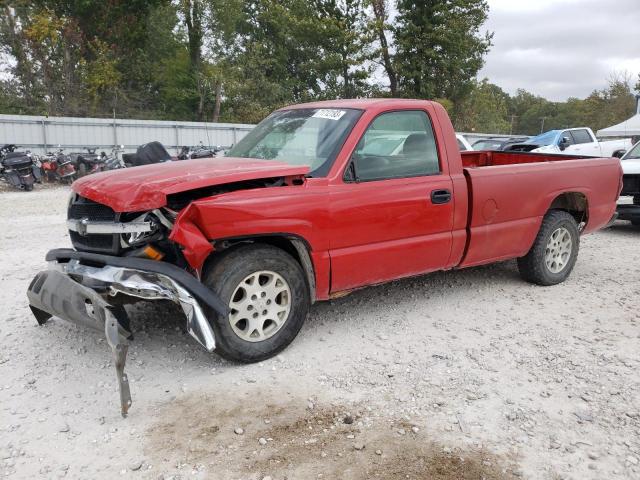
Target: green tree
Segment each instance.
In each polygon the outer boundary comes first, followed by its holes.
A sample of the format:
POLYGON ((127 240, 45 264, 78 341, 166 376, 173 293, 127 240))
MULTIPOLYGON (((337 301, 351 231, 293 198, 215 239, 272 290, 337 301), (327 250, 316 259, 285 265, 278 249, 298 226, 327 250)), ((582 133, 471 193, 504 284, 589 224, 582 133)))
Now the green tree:
POLYGON ((510 128, 510 124, 507 119, 508 115, 509 95, 497 86, 485 79, 480 82, 476 82, 467 98, 455 107, 456 117, 454 120, 454 125, 458 131, 472 132, 509 133, 510 128))
POLYGON ((389 92, 394 98, 397 94, 398 88, 398 77, 391 52, 390 43, 388 39, 388 35, 393 28, 389 22, 389 13, 390 9, 388 0, 369 0, 373 15, 369 21, 368 27, 375 39, 377 39, 378 45, 372 54, 372 58, 377 60, 383 66, 389 81, 389 92))
POLYGON ((400 91, 403 96, 422 98, 448 98, 455 103, 464 98, 471 90, 477 73, 483 65, 483 57, 488 51, 491 44, 492 33, 481 34, 480 30, 487 18, 488 6, 486 0, 400 0, 397 2, 398 16, 394 29, 396 54, 395 61, 400 91))
POLYGON ((244 2, 240 16, 235 25, 236 36, 233 49, 225 55, 221 62, 225 66, 224 111, 223 118, 255 122, 262 118, 273 109, 287 104, 326 98, 366 95, 370 87, 367 82, 368 71, 362 64, 363 44, 360 40, 363 28, 363 16, 360 1, 304 0, 259 0, 254 2, 244 2))
POLYGON ((163 60, 150 54, 157 50, 155 45, 173 41, 173 31, 179 18, 173 14, 173 24, 165 31, 149 36, 152 25, 149 21, 158 9, 168 9, 170 0, 115 2, 94 2, 83 0, 60 1, 52 0, 10 0, 3 3, 3 14, 0 20, 0 49, 16 61, 8 70, 18 83, 23 105, 32 113, 83 115, 112 113, 115 109, 122 115, 143 111, 153 115, 157 104, 157 91, 153 76, 154 66, 163 60))
POLYGON ((509 99, 508 116, 510 124, 510 133, 517 134, 531 135, 540 133, 540 129, 543 124, 543 119, 549 115, 550 102, 523 89, 518 89, 515 95, 509 99))
POLYGON ((367 95, 370 89, 367 81, 370 75, 370 70, 363 65, 368 56, 370 40, 368 36, 367 23, 368 19, 365 13, 363 0, 315 0, 313 4, 319 19, 319 47, 324 53, 324 58, 319 60, 322 64, 318 71, 325 73, 328 83, 322 96, 328 98, 353 98, 367 95))

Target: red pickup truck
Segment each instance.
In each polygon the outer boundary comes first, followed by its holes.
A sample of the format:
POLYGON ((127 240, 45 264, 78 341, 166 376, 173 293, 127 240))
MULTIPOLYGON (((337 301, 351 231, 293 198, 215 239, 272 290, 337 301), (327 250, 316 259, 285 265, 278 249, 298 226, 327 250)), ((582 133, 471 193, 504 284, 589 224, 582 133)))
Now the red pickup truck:
POLYGON ((29 303, 39 324, 53 316, 104 329, 115 354, 124 412, 131 400, 123 371, 130 326, 124 305, 135 301, 170 300, 183 307, 188 332, 206 348, 234 361, 252 362, 266 359, 284 349, 297 335, 313 301, 329 299, 361 287, 440 270, 468 267, 516 258, 523 279, 545 286, 565 281, 577 259, 580 235, 606 226, 614 216, 621 185, 621 168, 618 159, 509 152, 460 152, 449 116, 439 104, 420 100, 375 99, 329 101, 292 106, 274 112, 231 149, 227 157, 158 164, 90 175, 75 182, 68 210, 68 226, 74 249, 54 249, 46 255, 51 268, 36 275, 28 290, 29 303))

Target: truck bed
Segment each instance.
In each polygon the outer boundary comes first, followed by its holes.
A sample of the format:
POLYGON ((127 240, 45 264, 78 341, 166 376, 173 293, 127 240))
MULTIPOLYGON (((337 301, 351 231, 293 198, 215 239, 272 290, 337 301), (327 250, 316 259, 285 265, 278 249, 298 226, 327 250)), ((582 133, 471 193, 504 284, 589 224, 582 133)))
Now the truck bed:
MULTIPOLYGON (((480 151, 462 153, 463 169, 469 193, 469 212, 467 228, 467 247, 459 267, 473 266, 526 255, 539 230, 544 214, 566 195, 573 195, 572 201, 586 202, 589 207, 589 218, 585 219, 584 232, 593 231, 606 225, 614 214, 615 200, 611 192, 618 192, 620 187, 620 164, 617 159, 562 155, 513 152, 480 151)), ((567 206, 559 205, 554 208, 567 206)))
POLYGON ((571 155, 548 154, 521 152, 499 151, 467 151, 461 152, 463 168, 472 168, 494 166, 549 162, 553 162, 582 159, 593 159, 594 157, 571 155))

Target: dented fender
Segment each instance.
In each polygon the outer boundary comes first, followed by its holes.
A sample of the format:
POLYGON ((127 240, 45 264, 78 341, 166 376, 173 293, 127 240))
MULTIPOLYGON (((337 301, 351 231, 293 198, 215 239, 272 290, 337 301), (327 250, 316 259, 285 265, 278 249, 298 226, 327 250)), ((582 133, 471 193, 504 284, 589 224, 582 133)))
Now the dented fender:
POLYGON ((198 203, 192 203, 180 213, 175 222, 172 230, 169 236, 169 239, 183 247, 183 255, 192 268, 199 271, 207 258, 214 249, 212 244, 206 237, 198 226, 199 220, 198 203))

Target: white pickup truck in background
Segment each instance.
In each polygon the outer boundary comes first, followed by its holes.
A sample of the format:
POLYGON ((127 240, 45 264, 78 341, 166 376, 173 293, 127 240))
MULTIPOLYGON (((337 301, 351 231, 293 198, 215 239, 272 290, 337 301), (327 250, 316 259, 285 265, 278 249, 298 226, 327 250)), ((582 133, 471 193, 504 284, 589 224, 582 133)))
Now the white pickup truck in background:
POLYGON ((618 219, 631 221, 634 226, 640 226, 640 142, 638 142, 622 157, 621 162, 623 173, 623 186, 620 195, 622 201, 617 205, 618 219), (622 197, 632 197, 629 199, 622 197))
POLYGON ((622 156, 632 145, 630 139, 613 140, 609 141, 599 142, 591 129, 587 127, 581 127, 561 130, 552 130, 539 135, 519 144, 512 145, 508 150, 515 151, 526 151, 538 153, 558 153, 599 157, 605 157, 622 156))
POLYGON ((471 151, 474 149, 473 148, 469 142, 462 134, 458 133, 456 133, 456 137, 458 145, 460 151, 471 151))

